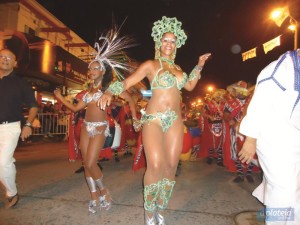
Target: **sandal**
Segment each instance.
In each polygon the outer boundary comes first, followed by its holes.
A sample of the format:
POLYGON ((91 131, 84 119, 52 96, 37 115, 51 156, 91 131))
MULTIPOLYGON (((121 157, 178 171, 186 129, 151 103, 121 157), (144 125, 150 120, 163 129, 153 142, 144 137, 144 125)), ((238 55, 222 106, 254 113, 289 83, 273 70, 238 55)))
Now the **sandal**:
POLYGON ((163 216, 157 211, 156 210, 155 217, 158 225, 165 225, 165 220, 163 216))
POLYGON ((19 199, 19 195, 17 194, 11 197, 8 197, 7 200, 7 202, 5 206, 7 208, 11 208, 13 207, 18 203, 19 199))
POLYGON ((95 214, 96 213, 97 201, 95 200, 90 200, 89 202, 88 209, 89 213, 95 214))
POLYGON ((108 190, 107 190, 106 194, 103 195, 99 197, 100 205, 100 209, 108 210, 110 209, 112 205, 112 201, 113 201, 110 194, 108 190), (110 199, 108 202, 107 198, 110 199))
POLYGON ((151 217, 149 217, 146 213, 144 214, 145 218, 145 225, 156 225, 156 219, 154 215, 151 217))

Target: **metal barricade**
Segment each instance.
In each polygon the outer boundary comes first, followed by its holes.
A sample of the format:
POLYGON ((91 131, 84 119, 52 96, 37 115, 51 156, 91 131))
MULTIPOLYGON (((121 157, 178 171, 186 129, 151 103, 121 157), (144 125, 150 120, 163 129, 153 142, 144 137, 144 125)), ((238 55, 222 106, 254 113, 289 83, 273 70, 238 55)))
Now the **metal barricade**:
POLYGON ((58 135, 65 135, 67 138, 69 135, 69 125, 70 115, 61 114, 45 113, 38 113, 37 117, 35 119, 32 124, 32 128, 33 130, 32 135, 47 135, 51 136, 58 135))

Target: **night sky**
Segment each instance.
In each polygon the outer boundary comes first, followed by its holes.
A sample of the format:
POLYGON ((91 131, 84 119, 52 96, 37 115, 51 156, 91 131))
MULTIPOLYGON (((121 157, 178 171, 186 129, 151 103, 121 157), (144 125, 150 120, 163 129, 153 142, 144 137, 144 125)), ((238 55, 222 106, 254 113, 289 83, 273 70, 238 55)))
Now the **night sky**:
MULTIPOLYGON (((286 29, 286 22, 279 28, 269 18, 271 10, 284 1, 276 0, 87 0, 83 1, 65 0, 37 0, 48 10, 66 25, 92 46, 99 35, 111 27, 113 17, 119 26, 127 17, 120 34, 133 36, 139 45, 129 50, 128 54, 138 61, 154 58, 154 43, 151 36, 151 29, 154 22, 164 16, 175 17, 183 23, 183 27, 188 37, 186 44, 177 51, 176 64, 177 62, 188 74, 197 63, 199 55, 208 52, 212 52, 212 58, 207 63, 202 73, 202 78, 192 93, 184 92, 183 95, 191 99, 205 93, 205 87, 209 84, 213 84, 218 88, 224 88, 228 85, 241 80, 254 84, 257 76, 261 69, 287 51, 293 49, 293 33, 286 29), (263 52, 262 44, 282 34, 283 44, 267 54, 263 52), (243 62, 241 53, 249 50, 258 46, 258 57, 243 62)), ((291 0, 295 7, 296 0, 291 0)))

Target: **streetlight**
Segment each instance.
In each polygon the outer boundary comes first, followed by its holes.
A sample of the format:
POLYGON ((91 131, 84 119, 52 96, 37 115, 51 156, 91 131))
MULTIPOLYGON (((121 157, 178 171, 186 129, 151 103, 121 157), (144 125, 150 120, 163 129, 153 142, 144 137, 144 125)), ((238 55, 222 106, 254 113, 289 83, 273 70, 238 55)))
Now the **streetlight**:
POLYGON ((291 17, 291 23, 289 27, 288 28, 294 32, 294 50, 298 49, 298 21, 291 17))
POLYGON ((290 18, 290 24, 289 29, 293 31, 294 33, 294 49, 295 51, 298 47, 298 22, 295 18, 291 16, 289 12, 288 7, 283 7, 285 8, 278 8, 272 11, 271 15, 271 19, 276 23, 276 25, 280 27, 284 20, 288 17, 290 18))
POLYGON ((202 104, 202 99, 199 98, 197 101, 197 104, 200 105, 202 104))
POLYGON ((212 93, 214 90, 214 86, 210 85, 207 87, 207 91, 210 93, 212 93))

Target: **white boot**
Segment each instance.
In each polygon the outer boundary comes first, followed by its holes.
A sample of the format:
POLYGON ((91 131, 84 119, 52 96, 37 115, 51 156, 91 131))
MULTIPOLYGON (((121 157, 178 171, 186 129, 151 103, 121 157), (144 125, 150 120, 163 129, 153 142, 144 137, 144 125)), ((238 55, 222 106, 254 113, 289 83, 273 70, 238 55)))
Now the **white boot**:
POLYGON ((145 225, 156 225, 155 218, 154 214, 151 218, 150 218, 145 211, 145 225))
POLYGON ((157 223, 157 225, 166 225, 164 217, 157 211, 156 210, 155 216, 157 223))

